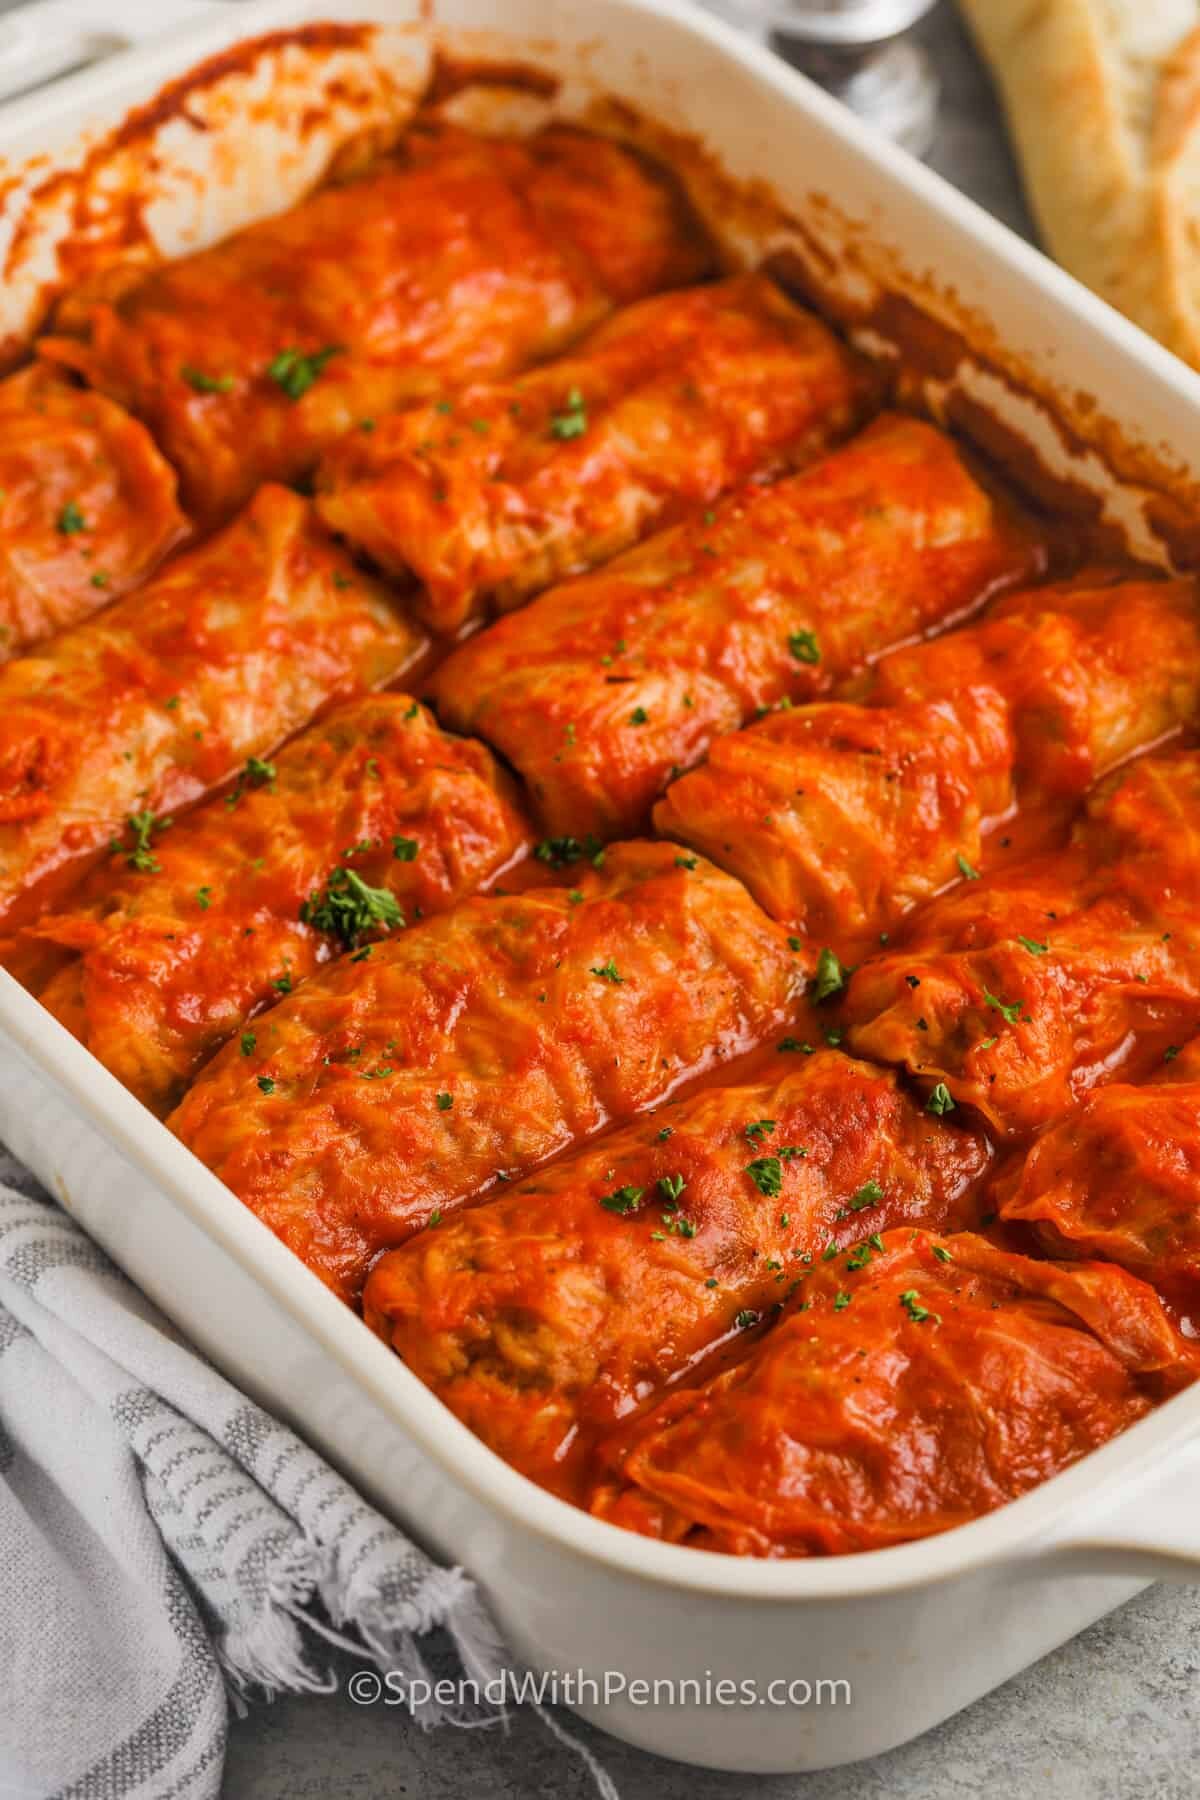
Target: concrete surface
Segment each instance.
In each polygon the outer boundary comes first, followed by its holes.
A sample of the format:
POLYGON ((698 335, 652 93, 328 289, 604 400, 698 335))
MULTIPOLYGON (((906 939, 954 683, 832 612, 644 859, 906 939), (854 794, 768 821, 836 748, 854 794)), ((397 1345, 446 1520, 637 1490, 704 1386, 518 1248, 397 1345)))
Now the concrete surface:
MULTIPOLYGON (((1200 1792, 1200 1588, 1154 1588, 975 1706, 913 1744, 874 1761, 803 1777, 739 1777, 693 1770, 631 1750, 572 1720, 571 1727, 602 1762, 624 1800, 999 1800, 1190 1800, 1200 1792)), ((232 1731, 224 1791, 228 1800, 593 1800, 597 1790, 582 1762, 561 1748, 528 1709, 515 1719, 508 1734, 443 1730, 424 1735, 383 1706, 356 1708, 343 1689, 354 1664, 341 1667, 343 1691, 330 1699, 289 1699, 256 1710, 232 1731)))

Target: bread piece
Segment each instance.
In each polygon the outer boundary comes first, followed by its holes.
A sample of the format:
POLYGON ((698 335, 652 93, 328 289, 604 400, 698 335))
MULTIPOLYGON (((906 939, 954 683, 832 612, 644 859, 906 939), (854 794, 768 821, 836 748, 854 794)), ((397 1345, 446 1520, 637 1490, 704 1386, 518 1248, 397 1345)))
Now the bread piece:
POLYGON ((1186 360, 1200 367, 1200 0, 958 0, 963 12, 1000 85, 1030 199, 1048 248, 1064 266, 1186 360))

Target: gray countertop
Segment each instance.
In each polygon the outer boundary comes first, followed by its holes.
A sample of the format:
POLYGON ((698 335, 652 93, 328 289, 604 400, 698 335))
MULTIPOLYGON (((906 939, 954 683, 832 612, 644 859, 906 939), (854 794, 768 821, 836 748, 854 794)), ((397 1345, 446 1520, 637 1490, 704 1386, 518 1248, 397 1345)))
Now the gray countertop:
MULTIPOLYGON (((1005 1800, 1042 1800, 1052 1787, 1056 1800, 1185 1800, 1200 1793, 1200 1588, 1154 1588, 1039 1664, 924 1738, 883 1758, 806 1777, 737 1777, 694 1771, 625 1747, 586 1726, 570 1724, 615 1780, 623 1800, 892 1800, 958 1800, 1004 1793, 1005 1800)), ((422 1733, 392 1709, 355 1706, 344 1690, 353 1662, 338 1666, 340 1689, 328 1698, 289 1699, 255 1707, 232 1728, 225 1787, 228 1800, 526 1800, 584 1800, 596 1791, 590 1774, 528 1710, 514 1718, 508 1731, 422 1733)), ((990 88, 947 0, 919 31, 935 58, 943 90, 938 136, 929 160, 937 170, 1017 230, 1033 235, 990 88)))

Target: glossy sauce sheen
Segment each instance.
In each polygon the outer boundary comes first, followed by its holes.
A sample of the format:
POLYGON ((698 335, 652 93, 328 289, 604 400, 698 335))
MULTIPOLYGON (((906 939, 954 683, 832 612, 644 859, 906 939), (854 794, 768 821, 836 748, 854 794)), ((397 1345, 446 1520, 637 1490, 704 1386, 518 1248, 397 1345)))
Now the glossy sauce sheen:
POLYGON ((830 701, 779 712, 748 730, 717 739, 706 762, 673 784, 654 810, 654 825, 665 834, 696 848, 741 878, 774 918, 842 947, 879 932, 982 860, 984 824, 1012 806, 1012 741, 1006 707, 998 694, 978 691, 955 698, 886 709, 830 701))
POLYGON ((919 912, 899 945, 867 961, 850 980, 841 1012, 854 1053, 906 1067, 925 1088, 942 1081, 956 1100, 969 1102, 1003 1135, 1025 1135, 1052 1122, 1090 1085, 1113 1076, 1142 1044, 1200 1021, 1200 832, 1200 754, 1188 751, 1136 763, 1097 792, 1066 851, 1030 862, 1020 873, 964 884, 919 912))
POLYGON ((680 868, 674 845, 635 843, 616 846, 572 888, 551 888, 510 897, 480 897, 373 948, 362 963, 343 958, 265 1015, 250 1054, 232 1043, 202 1073, 169 1122, 177 1135, 328 1282, 347 1296, 358 1291, 373 1256, 504 1175, 524 1173, 573 1141, 655 1104, 682 1082, 776 1030, 804 985, 800 960, 740 886, 705 863, 680 868))
POLYGON ((1015 1162, 996 1186, 996 1200, 1002 1219, 1032 1226, 1048 1254, 1060 1257, 1103 1258, 1148 1281, 1190 1320, 1194 1332, 1200 1325, 1200 1052, 1195 1041, 1185 1050, 1170 1046, 1152 1080, 1141 1087, 1118 1083, 1096 1090, 1037 1140, 1026 1157, 1015 1162))
POLYGON ((189 508, 208 524, 227 517, 263 480, 292 478, 312 468, 324 446, 362 420, 455 383, 497 375, 552 354, 617 305, 705 274, 710 256, 671 181, 614 144, 558 127, 525 144, 481 139, 437 125, 411 132, 401 153, 356 182, 325 188, 284 215, 256 224, 226 242, 152 272, 115 301, 75 296, 61 317, 71 332, 41 343, 42 353, 67 363, 145 420, 180 473, 189 508), (291 350, 329 356, 307 390, 295 396, 269 373, 278 356, 291 350))
POLYGON ((864 372, 830 332, 759 274, 655 297, 618 313, 572 354, 508 383, 467 387, 454 398, 394 415, 348 435, 324 458, 317 503, 326 521, 395 575, 410 572, 422 583, 415 604, 435 630, 453 633, 490 601, 506 610, 560 579, 605 561, 682 511, 712 504, 724 490, 748 478, 799 464, 847 432, 864 411, 870 388, 864 372))
POLYGON ((27 933, 26 954, 53 945, 76 955, 39 985, 42 1001, 143 1101, 161 1113, 175 1104, 198 1066, 254 1013, 291 990, 335 954, 450 908, 527 850, 531 838, 510 783, 481 744, 448 736, 409 695, 393 693, 352 702, 305 732, 228 794, 207 802, 163 835, 156 848, 157 872, 130 870, 118 852, 63 910, 47 913, 27 933), (354 931, 320 929, 305 916, 331 879, 355 898, 345 872, 397 904, 380 915, 378 903, 354 931))
POLYGON ((843 948, 892 926, 914 906, 961 879, 972 879, 984 859, 986 829, 1007 818, 1015 804, 1054 814, 1117 763, 1200 719, 1200 607, 1194 582, 1129 582, 1093 587, 1047 587, 999 600, 984 623, 884 657, 874 668, 868 706, 833 703, 790 709, 715 742, 705 765, 674 783, 653 813, 658 830, 694 846, 741 878, 773 916, 843 948))
POLYGON ((1128 1426, 1200 1371, 1197 1349, 1175 1329, 1152 1290, 1110 1265, 1060 1266, 1005 1253, 971 1233, 938 1240, 902 1229, 887 1233, 863 1269, 850 1269, 850 1256, 816 1266, 788 1317, 740 1363, 711 1382, 669 1397, 606 1447, 614 1474, 596 1486, 593 1511, 649 1535, 742 1554, 788 1556, 872 1549, 947 1529, 1016 1497, 1128 1426))
POLYGON ((136 851, 128 820, 146 812, 158 821, 232 777, 250 756, 265 756, 323 706, 395 679, 421 657, 428 641, 377 583, 353 566, 317 524, 308 504, 286 489, 267 487, 226 531, 178 558, 145 589, 0 670, 0 929, 25 922, 35 903, 69 887, 113 839, 136 851))
POLYGON ((757 707, 819 695, 882 649, 944 623, 1039 566, 1039 547, 1012 527, 967 471, 947 438, 924 424, 887 418, 807 472, 719 502, 712 515, 660 534, 602 571, 552 590, 512 617, 499 621, 450 657, 438 670, 432 686, 442 718, 459 729, 477 732, 504 754, 527 780, 548 832, 608 835, 637 828, 672 775, 699 762, 715 737, 740 725, 757 707))
POLYGON ((964 446, 925 421, 877 411, 886 383, 760 271, 724 275, 674 176, 614 141, 558 125, 521 140, 476 137, 429 112, 367 170, 176 264, 108 269, 67 295, 33 365, 0 388, 0 779, 0 954, 16 976, 194 1151, 494 1449, 553 1490, 637 1532, 763 1558, 861 1551, 944 1530, 1004 1503, 1082 1456, 1196 1376, 1200 1304, 1196 1120, 1200 1097, 1200 613, 1195 582, 1081 565, 1074 526, 1023 512, 964 446))
POLYGON ((752 1082, 703 1090, 627 1127, 380 1259, 363 1295, 366 1320, 486 1442, 535 1478, 560 1487, 574 1480, 596 1434, 747 1325, 773 1313, 831 1250, 906 1221, 962 1222, 989 1155, 982 1136, 932 1118, 884 1072, 825 1050, 808 1056, 798 1049, 778 1054, 752 1082))
POLYGON ((36 365, 0 382, 0 663, 96 611, 150 576, 166 554, 187 535, 187 524, 176 502, 176 475, 144 427, 107 398, 80 388, 36 365))

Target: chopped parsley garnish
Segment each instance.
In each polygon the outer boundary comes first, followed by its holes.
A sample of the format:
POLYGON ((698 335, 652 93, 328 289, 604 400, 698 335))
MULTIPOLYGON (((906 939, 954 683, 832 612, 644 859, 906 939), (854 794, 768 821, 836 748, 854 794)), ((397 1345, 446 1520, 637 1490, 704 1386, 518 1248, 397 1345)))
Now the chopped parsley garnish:
POLYGON ((769 1119, 762 1119, 747 1124, 744 1128, 744 1135, 752 1143, 757 1144, 766 1136, 772 1133, 776 1127, 776 1121, 769 1119))
POLYGON ((71 499, 63 506, 57 518, 56 525, 60 534, 67 536, 78 534, 88 529, 87 521, 77 503, 71 499))
POLYGON ((107 589, 110 584, 110 577, 108 573, 104 571, 94 571, 90 577, 90 585, 99 590, 107 589))
POLYGON ((255 788, 273 784, 277 776, 276 764, 252 755, 239 773, 235 786, 225 800, 225 805, 231 809, 236 807, 247 788, 255 788))
POLYGON ((206 394, 225 393, 231 390, 234 384, 234 377, 229 374, 212 376, 192 365, 184 364, 180 370, 181 377, 197 392, 206 394))
POLYGON ((864 1210, 881 1202, 885 1196, 879 1182, 872 1178, 862 1185, 851 1198, 848 1204, 849 1210, 853 1212, 864 1210))
POLYGON ((933 1256, 940 1261, 946 1263, 950 1263, 953 1259, 951 1253, 943 1245, 931 1245, 933 1256))
POLYGON ((453 1096, 447 1092, 439 1092, 436 1096, 436 1106, 439 1111, 447 1111, 451 1109, 453 1105, 453 1096))
POLYGON ((1012 1024, 1016 1023, 1020 1017, 1021 1009, 1020 1003, 1014 1003, 1008 1004, 985 990, 984 999, 986 1005, 1000 1013, 1007 1023, 1012 1024))
POLYGON ((783 1166, 780 1157, 773 1155, 756 1158, 746 1165, 744 1172, 748 1174, 761 1194, 767 1197, 777 1197, 782 1189, 783 1166))
POLYGON ((242 1034, 240 1041, 241 1054, 245 1057, 250 1056, 255 1050, 257 1041, 255 1032, 247 1032, 242 1034))
POLYGON ((806 665, 817 665, 822 658, 817 638, 811 630, 803 629, 789 634, 788 646, 793 658, 806 665))
POLYGON ((1038 956, 1048 953, 1049 946, 1047 942, 1039 942, 1023 935, 1019 934, 1017 940, 1028 953, 1038 956))
POLYGON ((955 1102, 945 1082, 938 1082, 931 1092, 926 1103, 926 1111, 938 1116, 943 1116, 955 1109, 955 1102))
POLYGON ((673 1135, 673 1127, 665 1126, 659 1130, 656 1141, 665 1142, 673 1135))
POLYGON ((697 866, 697 858, 693 856, 677 855, 674 860, 675 867, 690 871, 694 871, 697 866))
POLYGON ((285 963, 283 972, 280 976, 272 980, 271 985, 272 989, 282 995, 290 994, 293 990, 293 981, 290 969, 285 963))
POLYGON ((151 810, 147 809, 129 816, 126 822, 133 839, 132 846, 127 848, 118 840, 112 840, 110 846, 113 851, 124 854, 127 866, 139 873, 155 873, 160 871, 161 865, 153 853, 151 846, 153 836, 168 829, 173 821, 169 818, 157 819, 151 810))
POLYGON ((599 1204, 608 1211, 623 1216, 632 1215, 640 1209, 645 1190, 641 1186, 625 1185, 600 1198, 599 1204))
POLYGON ((1173 1045, 1167 1047, 1164 1053, 1164 1060, 1168 1062, 1172 1061, 1178 1057, 1180 1053, 1180 1047, 1173 1045))
POLYGON ((809 1055, 814 1053, 812 1046, 791 1036, 785 1036, 777 1046, 779 1052, 788 1053, 794 1052, 809 1055))
POLYGON ((839 1312, 846 1309, 851 1303, 851 1295, 844 1291, 839 1291, 835 1296, 833 1304, 833 1310, 839 1312))
POLYGON ((257 1086, 264 1095, 272 1095, 275 1091, 275 1082, 271 1077, 264 1075, 260 1075, 257 1079, 257 1086))
POLYGON ((639 726, 647 724, 649 717, 645 707, 638 705, 631 714, 629 721, 632 725, 639 726))
POLYGON ((604 964, 590 967, 590 972, 599 979, 615 985, 621 985, 624 980, 610 955, 604 964))
POLYGON ((394 860, 405 862, 412 862, 417 858, 419 847, 418 840, 399 835, 393 835, 391 840, 394 860))
POLYGON ((579 387, 571 387, 566 397, 564 410, 552 416, 550 423, 550 434, 560 440, 570 440, 583 435, 587 428, 588 422, 585 399, 579 387))
POLYGON ((212 887, 207 885, 199 887, 196 893, 197 902, 201 910, 206 910, 211 906, 212 887))
POLYGON ((441 1208, 434 1210, 431 1214, 428 1221, 428 1228, 435 1228, 439 1226, 443 1216, 441 1208))
POLYGON ((314 384, 331 358, 339 353, 341 346, 334 345, 308 354, 295 347, 286 348, 278 353, 267 367, 266 373, 292 401, 299 401, 314 384))
POLYGON ((537 845, 534 852, 536 859, 551 866, 565 866, 587 858, 595 868, 602 866, 605 851, 599 840, 590 833, 582 840, 569 836, 545 839, 537 845))
POLYGON ((748 1330, 760 1322, 761 1314, 753 1309, 747 1308, 736 1313, 734 1324, 738 1330, 748 1330))
POLYGON ((920 1302, 918 1291, 910 1288, 899 1295, 899 1301, 911 1320, 918 1323, 931 1319, 937 1323, 941 1322, 939 1315, 931 1311, 920 1302))
POLYGON ((664 1176, 659 1178, 657 1185, 665 1200, 676 1205, 686 1185, 685 1177, 681 1174, 670 1176, 664 1176))
POLYGON ((338 938, 346 949, 354 949, 365 932, 374 929, 388 931, 406 926, 405 915, 390 890, 371 887, 352 869, 339 865, 329 877, 323 889, 314 892, 301 906, 299 916, 302 921, 338 938))
POLYGON ((980 880, 979 872, 960 851, 956 856, 956 861, 959 871, 966 880, 980 880))
POLYGON ((812 986, 812 997, 818 1004, 841 991, 846 985, 847 972, 834 951, 826 947, 820 951, 812 986))

